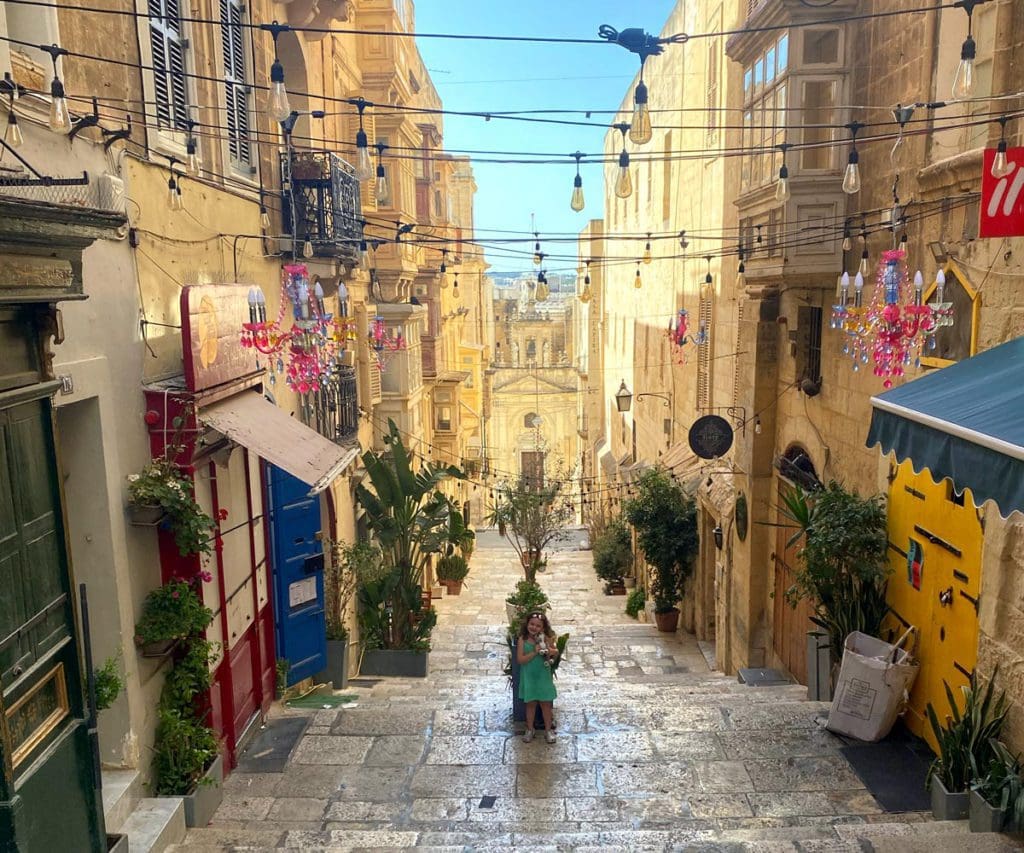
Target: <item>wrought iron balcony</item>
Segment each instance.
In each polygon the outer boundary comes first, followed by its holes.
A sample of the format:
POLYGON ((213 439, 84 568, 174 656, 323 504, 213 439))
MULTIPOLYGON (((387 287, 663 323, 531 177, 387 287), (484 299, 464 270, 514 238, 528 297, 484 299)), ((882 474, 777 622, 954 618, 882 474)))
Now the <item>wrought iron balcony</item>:
POLYGON ((315 395, 315 422, 311 425, 324 436, 337 443, 344 443, 354 438, 358 430, 359 412, 356 373, 353 367, 338 365, 332 371, 320 392, 315 395))
POLYGON ((330 151, 299 151, 280 153, 283 221, 285 233, 292 236, 296 247, 296 254, 300 254, 307 240, 312 244, 314 257, 334 258, 354 263, 358 260, 359 243, 362 238, 360 188, 350 165, 330 151))

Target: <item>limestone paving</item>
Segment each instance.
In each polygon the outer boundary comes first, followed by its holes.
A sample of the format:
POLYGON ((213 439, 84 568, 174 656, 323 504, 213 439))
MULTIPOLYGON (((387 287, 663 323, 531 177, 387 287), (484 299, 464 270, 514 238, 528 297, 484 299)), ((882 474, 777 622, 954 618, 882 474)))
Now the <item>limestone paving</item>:
MULTIPOLYGON (((571 634, 567 656, 558 673, 557 743, 524 743, 510 722, 511 694, 503 669, 507 660, 504 599, 522 575, 513 551, 493 533, 481 533, 463 594, 434 602, 439 612, 427 679, 360 680, 345 693, 357 696, 351 706, 313 712, 274 707, 273 715, 306 713, 310 723, 283 773, 235 773, 226 780, 224 801, 208 828, 191 830, 179 849, 200 853, 279 850, 314 851, 395 850, 411 847, 441 851, 765 851, 851 851, 927 849, 931 852, 962 849, 967 825, 933 823, 923 814, 885 815, 839 753, 840 741, 821 728, 826 705, 807 701, 800 685, 751 688, 712 670, 693 637, 663 634, 624 615, 625 598, 603 595, 577 531, 552 555, 540 582, 550 597, 553 628, 571 634)), ((985 850, 1016 849, 991 840, 985 850)))

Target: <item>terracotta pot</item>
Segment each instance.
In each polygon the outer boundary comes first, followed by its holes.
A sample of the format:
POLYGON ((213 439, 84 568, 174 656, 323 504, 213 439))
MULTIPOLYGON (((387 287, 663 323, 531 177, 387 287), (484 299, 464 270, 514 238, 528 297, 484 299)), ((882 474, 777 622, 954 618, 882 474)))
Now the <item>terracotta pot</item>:
POLYGON ((463 581, 449 580, 442 580, 440 581, 446 588, 447 594, 451 596, 456 596, 460 595, 463 584, 463 581))
POLYGON ((674 608, 671 610, 663 613, 655 612, 655 621, 659 631, 668 633, 675 632, 678 626, 679 614, 678 609, 674 608))

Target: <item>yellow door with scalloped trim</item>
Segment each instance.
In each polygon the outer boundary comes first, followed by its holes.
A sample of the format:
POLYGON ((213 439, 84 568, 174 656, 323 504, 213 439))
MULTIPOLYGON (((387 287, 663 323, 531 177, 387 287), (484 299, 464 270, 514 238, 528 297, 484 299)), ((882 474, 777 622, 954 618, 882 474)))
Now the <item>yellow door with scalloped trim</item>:
POLYGON ((959 686, 967 683, 976 664, 978 639, 978 597, 980 588, 983 528, 969 490, 957 495, 948 479, 936 485, 927 469, 916 475, 909 461, 897 465, 891 462, 888 510, 889 553, 892 570, 887 596, 892 612, 888 620, 900 623, 892 627, 897 637, 911 624, 918 629, 915 653, 922 666, 910 696, 910 705, 905 720, 910 730, 924 737, 935 748, 925 710, 929 701, 935 706, 940 720, 949 712, 943 682, 948 683, 959 697, 959 686))

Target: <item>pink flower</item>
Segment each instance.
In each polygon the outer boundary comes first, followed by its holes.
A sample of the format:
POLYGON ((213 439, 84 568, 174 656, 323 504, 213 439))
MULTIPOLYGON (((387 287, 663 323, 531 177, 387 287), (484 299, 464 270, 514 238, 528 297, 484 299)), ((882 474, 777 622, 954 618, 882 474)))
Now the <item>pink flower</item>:
POLYGON ((202 570, 199 574, 200 579, 205 583, 208 583, 212 581, 212 574, 206 570, 202 570))
POLYGON ((180 597, 180 593, 178 590, 174 590, 173 592, 172 590, 172 598, 177 599, 180 597))

